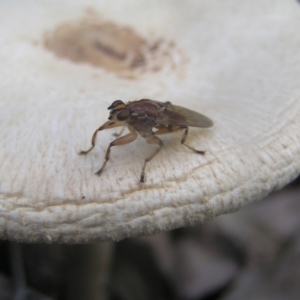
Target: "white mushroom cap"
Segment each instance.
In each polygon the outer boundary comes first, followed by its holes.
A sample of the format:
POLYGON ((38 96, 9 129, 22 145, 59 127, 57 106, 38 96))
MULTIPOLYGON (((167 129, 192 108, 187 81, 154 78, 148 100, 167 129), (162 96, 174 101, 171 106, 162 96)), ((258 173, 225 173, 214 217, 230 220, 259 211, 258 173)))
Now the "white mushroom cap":
MULTIPOLYGON (((52 1, 40 3, 27 0, 0 3, 0 142, 0 237, 20 241, 73 242, 88 242, 104 240, 118 240, 128 236, 146 235, 200 222, 220 214, 231 212, 252 201, 260 199, 273 190, 283 187, 300 173, 300 50, 300 6, 296 1, 264 0, 258 3, 236 0, 167 2, 142 0, 118 1, 52 1), (107 146, 114 138, 111 131, 99 132, 95 149, 85 157, 79 156, 78 151, 89 147, 92 133, 108 119, 107 107, 116 99, 127 101, 145 97, 174 103, 207 115, 214 120, 215 126, 210 129, 190 129, 188 143, 198 149, 207 151, 205 156, 198 155, 181 146, 179 134, 162 136, 166 147, 147 165, 147 181, 142 188, 138 183, 144 158, 156 148, 141 138, 129 145, 112 148, 110 161, 101 177, 94 175, 102 164, 107 146), (136 42, 132 48, 127 48, 118 36, 116 41, 105 30, 101 39, 99 62, 62 58, 53 44, 62 42, 55 39, 61 27, 75 31, 81 27, 112 23, 112 31, 122 27, 136 42), (101 60, 106 61, 107 55, 118 61, 101 67, 101 60), (90 12, 83 18, 87 7, 90 12)), ((91 37, 84 34, 80 49, 91 50, 86 56, 98 55, 93 45, 87 45, 95 37, 93 32, 91 37)))

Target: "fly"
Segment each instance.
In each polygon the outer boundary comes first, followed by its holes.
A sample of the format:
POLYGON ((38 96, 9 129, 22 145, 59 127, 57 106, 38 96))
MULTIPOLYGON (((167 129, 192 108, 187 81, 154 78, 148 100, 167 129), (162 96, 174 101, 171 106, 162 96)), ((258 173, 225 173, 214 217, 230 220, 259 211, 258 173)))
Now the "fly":
POLYGON ((101 168, 94 174, 101 175, 110 157, 110 153, 111 147, 123 145, 133 142, 137 138, 138 134, 145 138, 148 143, 157 145, 158 147, 150 156, 145 159, 140 177, 140 183, 145 183, 145 169, 148 162, 152 160, 164 145, 162 141, 157 135, 159 135, 184 130, 184 132, 180 143, 196 153, 204 155, 206 151, 199 151, 185 143, 188 133, 189 127, 208 128, 213 126, 213 121, 207 117, 201 114, 183 107, 174 105, 170 102, 162 102, 146 99, 140 99, 142 100, 132 101, 125 104, 122 100, 115 100, 108 108, 110 114, 107 122, 105 123, 94 132, 91 143, 92 145, 88 150, 78 153, 82 155, 88 154, 94 147, 96 138, 98 131, 121 126, 125 126, 129 129, 129 133, 116 139, 110 143, 107 149, 104 161, 101 168))

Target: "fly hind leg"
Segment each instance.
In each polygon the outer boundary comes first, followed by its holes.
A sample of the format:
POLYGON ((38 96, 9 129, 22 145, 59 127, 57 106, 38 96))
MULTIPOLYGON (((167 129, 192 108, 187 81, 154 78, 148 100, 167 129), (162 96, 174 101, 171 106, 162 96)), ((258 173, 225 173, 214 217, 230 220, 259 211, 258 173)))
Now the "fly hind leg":
POLYGON ((146 136, 146 138, 147 142, 151 144, 155 144, 159 146, 159 148, 155 151, 147 158, 145 159, 141 174, 140 179, 140 183, 144 183, 145 181, 145 170, 146 164, 154 158, 158 152, 162 149, 163 145, 163 143, 158 137, 153 134, 150 134, 146 136))
POLYGON ((181 126, 181 129, 185 129, 183 136, 181 140, 181 144, 185 146, 196 153, 204 155, 205 153, 205 151, 201 151, 194 148, 189 145, 185 144, 186 139, 188 134, 188 129, 190 129, 186 126, 181 126))
POLYGON ((110 156, 110 148, 114 146, 118 146, 123 145, 130 143, 136 139, 137 137, 137 133, 134 131, 133 131, 119 138, 118 138, 112 142, 110 144, 107 149, 105 157, 105 159, 102 166, 99 171, 98 170, 95 174, 100 176, 103 171, 110 156))
POLYGON ((196 150, 196 149, 186 144, 185 143, 188 133, 188 128, 186 125, 182 125, 180 126, 176 125, 172 126, 170 125, 167 127, 161 127, 154 133, 157 135, 170 133, 175 132, 180 130, 185 129, 183 136, 181 140, 181 144, 182 144, 188 148, 196 153, 204 155, 205 153, 205 151, 196 150))

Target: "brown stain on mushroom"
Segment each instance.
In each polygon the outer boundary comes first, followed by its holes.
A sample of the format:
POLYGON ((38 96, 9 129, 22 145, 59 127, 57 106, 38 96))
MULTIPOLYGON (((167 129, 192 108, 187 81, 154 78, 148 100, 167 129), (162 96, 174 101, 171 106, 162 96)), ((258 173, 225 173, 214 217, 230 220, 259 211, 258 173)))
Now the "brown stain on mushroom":
MULTIPOLYGON (((86 63, 96 67, 100 67, 112 72, 122 77, 133 78, 144 73, 153 73, 158 72, 167 66, 174 68, 176 64, 173 58, 173 53, 176 48, 174 42, 150 37, 147 39, 136 33, 132 28, 121 26, 111 22, 103 22, 99 16, 90 15, 81 19, 72 21, 59 25, 52 31, 45 34, 44 41, 44 45, 46 49, 52 52, 58 57, 67 59, 76 63, 86 63)), ((179 53, 174 53, 177 58, 179 53)))

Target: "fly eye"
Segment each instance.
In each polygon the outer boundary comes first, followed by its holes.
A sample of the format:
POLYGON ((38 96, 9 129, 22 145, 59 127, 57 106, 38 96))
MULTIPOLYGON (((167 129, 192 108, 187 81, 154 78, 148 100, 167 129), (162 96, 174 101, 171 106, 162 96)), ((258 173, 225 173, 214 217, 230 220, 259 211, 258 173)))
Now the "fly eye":
POLYGON ((117 119, 120 121, 124 121, 128 119, 130 115, 129 109, 127 108, 123 109, 117 114, 117 119))

